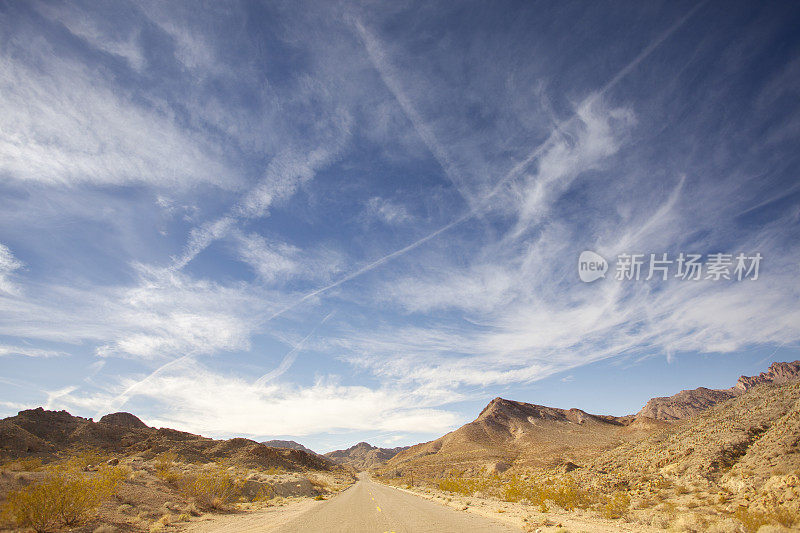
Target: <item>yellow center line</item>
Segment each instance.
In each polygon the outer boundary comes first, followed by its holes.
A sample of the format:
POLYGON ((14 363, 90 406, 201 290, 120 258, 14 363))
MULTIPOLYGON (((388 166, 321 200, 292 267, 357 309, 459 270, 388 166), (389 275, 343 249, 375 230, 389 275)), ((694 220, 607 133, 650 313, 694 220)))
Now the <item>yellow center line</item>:
POLYGON ((381 512, 381 508, 378 506, 376 506, 377 511, 380 512, 381 512))

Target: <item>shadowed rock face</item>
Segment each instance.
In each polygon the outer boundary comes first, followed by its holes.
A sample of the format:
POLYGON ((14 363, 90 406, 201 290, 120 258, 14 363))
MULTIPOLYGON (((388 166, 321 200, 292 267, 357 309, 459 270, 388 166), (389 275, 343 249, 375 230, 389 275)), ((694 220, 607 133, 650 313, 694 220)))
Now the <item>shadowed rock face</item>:
POLYGON ((125 412, 118 412, 103 416, 99 421, 100 423, 104 423, 127 428, 147 428, 148 426, 142 422, 139 418, 132 414, 125 412))
POLYGON ((636 418, 647 418, 659 420, 678 420, 690 417, 703 411, 716 404, 743 393, 756 386, 769 383, 780 384, 800 379, 800 361, 792 362, 774 362, 766 371, 754 377, 741 376, 735 386, 728 389, 710 389, 702 387, 692 390, 684 390, 672 396, 652 398, 638 414, 636 418))

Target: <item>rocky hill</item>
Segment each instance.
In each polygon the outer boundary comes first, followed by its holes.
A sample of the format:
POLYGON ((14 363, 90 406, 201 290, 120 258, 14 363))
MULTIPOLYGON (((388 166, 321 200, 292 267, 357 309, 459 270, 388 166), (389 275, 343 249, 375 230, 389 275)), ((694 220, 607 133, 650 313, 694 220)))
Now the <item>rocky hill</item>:
POLYGON ((104 416, 98 422, 72 415, 65 411, 48 411, 41 408, 22 411, 17 415, 0 420, 0 461, 32 456, 47 458, 84 450, 125 455, 135 454, 147 459, 168 452, 187 462, 207 463, 221 459, 227 459, 243 465, 280 468, 288 471, 311 470, 330 470, 338 467, 333 461, 309 451, 272 447, 244 438, 216 440, 172 429, 149 427, 134 415, 127 413, 116 413, 104 416))
POLYGON ((767 512, 775 506, 787 507, 800 518, 800 481, 797 476, 800 471, 800 382, 793 379, 780 382, 768 381, 749 388, 747 393, 734 396, 694 416, 666 426, 659 430, 600 453, 587 462, 580 475, 590 478, 612 472, 635 488, 644 481, 660 479, 707 494, 723 494, 732 500, 730 507, 735 510, 737 505, 745 505, 757 512, 767 512))
POLYGON ((800 379, 800 360, 792 362, 775 362, 771 364, 767 371, 753 377, 741 376, 734 388, 745 391, 755 386, 768 383, 781 384, 800 379))
POLYGON ((317 453, 301 444, 295 441, 291 440, 284 440, 272 439, 274 440, 263 441, 262 444, 270 447, 279 448, 299 450, 318 455, 317 453))
POLYGON ((409 447, 383 448, 376 447, 365 442, 361 442, 345 450, 338 450, 326 453, 326 457, 339 464, 351 466, 357 470, 362 471, 382 464, 409 447))
POLYGON ((515 463, 555 466, 560 464, 566 467, 585 453, 613 445, 625 437, 632 417, 616 417, 590 414, 578 409, 566 410, 496 398, 483 410, 475 420, 436 440, 414 446, 400 453, 386 464, 386 468, 403 470, 411 467, 420 472, 440 473, 444 470, 468 474, 493 473, 503 472, 515 463))
POLYGON ((702 387, 691 390, 685 390, 669 397, 660 397, 652 398, 636 416, 660 420, 677 420, 693 416, 716 404, 738 395, 758 385, 772 383, 779 384, 789 382, 800 378, 800 361, 793 362, 774 362, 768 369, 757 376, 741 376, 733 387, 726 389, 710 389, 702 387))
POLYGON ((719 404, 748 394, 751 389, 771 384, 792 383, 800 378, 800 360, 792 363, 773 363, 766 372, 754 377, 742 376, 734 387, 722 390, 701 388, 681 392, 670 397, 651 399, 638 414, 621 417, 590 414, 578 409, 561 409, 497 398, 491 401, 475 420, 433 441, 416 445, 398 454, 386 463, 382 471, 400 474, 411 469, 434 476, 453 471, 466 475, 503 472, 513 466, 518 468, 537 467, 570 469, 598 453, 635 441, 646 435, 664 431, 677 421, 691 418, 719 404))
POLYGON ((702 387, 692 390, 685 390, 669 397, 658 397, 650 399, 637 415, 638 418, 647 418, 671 421, 690 417, 709 408, 714 405, 735 396, 740 393, 732 389, 719 390, 702 387))

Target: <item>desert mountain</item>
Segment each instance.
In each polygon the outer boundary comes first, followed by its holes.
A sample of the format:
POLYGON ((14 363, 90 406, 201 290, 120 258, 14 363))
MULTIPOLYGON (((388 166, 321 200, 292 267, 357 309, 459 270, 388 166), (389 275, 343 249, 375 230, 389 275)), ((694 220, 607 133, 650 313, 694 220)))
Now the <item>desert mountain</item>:
POLYGON ((414 446, 400 453, 387 464, 387 468, 414 468, 422 472, 452 471, 462 473, 503 472, 515 461, 524 460, 527 464, 542 466, 554 466, 560 463, 569 468, 579 451, 594 450, 612 445, 620 440, 622 431, 631 421, 630 417, 621 418, 610 416, 593 415, 578 409, 567 410, 508 400, 501 398, 494 398, 474 421, 436 440, 414 446))
POLYGON ((391 459, 400 452, 408 448, 407 446, 394 448, 381 448, 373 446, 365 442, 361 442, 345 450, 338 450, 326 453, 325 456, 330 459, 339 464, 348 465, 360 471, 366 470, 374 466, 380 465, 391 459))
POLYGON ((70 415, 67 411, 48 411, 41 408, 22 411, 17 415, 0 420, 0 459, 10 459, 28 456, 50 457, 83 450, 129 455, 135 454, 148 459, 166 452, 174 454, 183 461, 206 463, 221 459, 229 459, 238 464, 265 467, 276 467, 291 471, 307 469, 328 470, 339 467, 328 459, 309 451, 272 447, 244 438, 216 440, 172 429, 149 427, 134 415, 127 413, 116 413, 104 416, 97 422, 84 418, 70 415))
POLYGON ((504 471, 514 465, 520 467, 557 467, 568 470, 601 452, 639 439, 644 435, 661 431, 671 426, 670 422, 691 417, 723 402, 748 395, 751 389, 772 384, 789 383, 800 378, 800 360, 793 363, 773 363, 766 372, 754 377, 741 377, 735 387, 723 390, 702 388, 681 392, 671 397, 651 399, 638 415, 621 417, 590 414, 578 409, 561 409, 497 398, 491 401, 475 420, 433 441, 416 445, 398 454, 389 461, 382 470, 400 472, 411 470, 436 475, 448 472, 467 474, 504 471))
POLYGON ((261 443, 267 446, 277 448, 300 450, 311 454, 320 455, 312 450, 297 442, 292 440, 282 440, 275 439, 271 440, 265 441, 261 443))
POLYGON ((800 378, 800 361, 792 362, 774 362, 768 369, 757 376, 741 376, 733 387, 726 389, 710 389, 702 387, 691 390, 685 390, 669 397, 660 397, 652 398, 637 415, 637 419, 643 417, 660 420, 676 420, 689 417, 703 411, 716 404, 738 395, 758 385, 770 383, 781 384, 800 378))

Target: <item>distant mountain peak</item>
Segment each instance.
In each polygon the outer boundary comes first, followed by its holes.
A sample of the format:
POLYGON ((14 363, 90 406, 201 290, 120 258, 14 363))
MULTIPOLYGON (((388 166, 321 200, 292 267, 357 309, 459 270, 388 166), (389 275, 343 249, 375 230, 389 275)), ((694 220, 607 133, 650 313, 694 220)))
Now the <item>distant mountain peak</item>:
POLYGON ((317 453, 301 444, 295 441, 291 440, 286 440, 274 439, 260 443, 267 446, 276 448, 289 449, 299 450, 318 455, 317 453))
POLYGON ((755 386, 766 383, 773 383, 780 384, 800 378, 800 359, 792 362, 773 362, 766 371, 759 374, 760 375, 750 377, 746 376, 741 376, 737 382, 735 388, 745 391, 755 386))
POLYGON ((340 464, 348 465, 359 470, 365 470, 374 466, 384 463, 393 457, 398 453, 408 448, 407 446, 394 448, 382 448, 374 446, 366 442, 362 441, 346 449, 329 452, 324 455, 328 458, 340 464))
POLYGON ((681 391, 669 397, 657 397, 650 399, 640 412, 635 416, 639 418, 643 417, 661 420, 677 420, 689 417, 721 402, 743 393, 756 386, 771 383, 779 384, 800 379, 800 361, 792 362, 775 362, 770 365, 767 371, 755 376, 741 376, 733 387, 726 389, 711 389, 704 387, 681 391))

